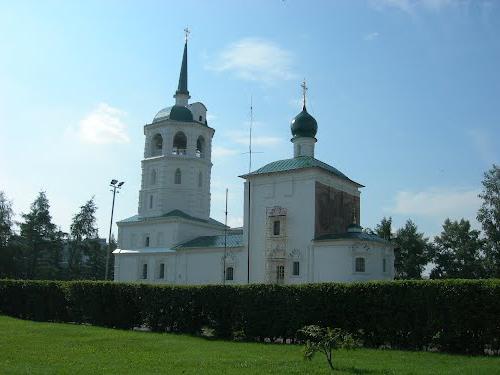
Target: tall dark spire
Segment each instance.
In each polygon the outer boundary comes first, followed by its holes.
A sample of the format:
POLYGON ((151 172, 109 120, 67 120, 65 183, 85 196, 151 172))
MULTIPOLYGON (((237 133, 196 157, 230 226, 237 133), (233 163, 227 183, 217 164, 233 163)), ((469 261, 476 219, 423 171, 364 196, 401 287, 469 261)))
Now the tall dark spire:
POLYGON ((187 37, 186 39, 184 49, 182 62, 179 79, 178 88, 175 95, 180 94, 189 95, 189 93, 187 83, 188 79, 187 64, 187 37))

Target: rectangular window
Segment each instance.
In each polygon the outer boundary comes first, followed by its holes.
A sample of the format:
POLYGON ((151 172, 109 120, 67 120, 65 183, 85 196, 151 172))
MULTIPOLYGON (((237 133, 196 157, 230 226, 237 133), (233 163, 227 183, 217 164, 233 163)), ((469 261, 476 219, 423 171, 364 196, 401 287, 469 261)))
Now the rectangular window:
POLYGON ((159 279, 164 279, 165 277, 165 264, 163 263, 160 264, 159 275, 159 279))
POLYGON ((145 241, 145 247, 149 247, 150 245, 150 237, 148 236, 146 236, 145 241))
POLYGON ((280 265, 282 266, 277 266, 276 270, 277 276, 277 280, 280 281, 284 280, 284 266, 280 265))
POLYGON ((150 195, 149 204, 149 208, 152 209, 153 207, 153 195, 150 195))
POLYGON ((355 260, 355 272, 365 272, 365 258, 359 257, 358 256, 355 260))
POLYGON ((234 276, 234 268, 232 267, 227 267, 226 270, 226 280, 231 281, 233 280, 234 276))
POLYGON ((383 271, 385 274, 386 270, 386 258, 383 258, 382 267, 383 265, 383 271))
POLYGON ((292 275, 295 276, 299 276, 300 274, 300 263, 298 261, 294 261, 296 262, 293 262, 293 271, 292 275))
POLYGON ((280 234, 280 221, 276 220, 278 221, 274 221, 273 226, 273 233, 275 236, 280 234))
POLYGON ((142 271, 142 279, 147 279, 148 273, 148 266, 147 264, 143 264, 142 271))

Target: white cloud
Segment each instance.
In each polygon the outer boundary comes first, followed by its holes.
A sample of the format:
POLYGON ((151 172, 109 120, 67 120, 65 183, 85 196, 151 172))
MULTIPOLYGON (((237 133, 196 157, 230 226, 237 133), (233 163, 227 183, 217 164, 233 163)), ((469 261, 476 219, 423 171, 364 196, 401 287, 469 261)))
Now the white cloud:
POLYGON ((232 227, 230 228, 235 228, 242 227, 243 225, 243 217, 234 217, 228 216, 228 226, 232 227))
POLYGON ((372 41, 378 38, 381 35, 377 32, 372 32, 364 35, 363 39, 366 41, 372 41))
POLYGON ((128 143, 130 140, 126 130, 127 127, 122 120, 124 112, 103 102, 99 104, 95 109, 88 114, 80 121, 77 134, 81 141, 88 143, 98 144, 121 143, 128 143))
POLYGON ((209 69, 220 72, 226 71, 232 72, 240 79, 270 83, 275 81, 295 79, 295 75, 292 71, 292 54, 271 41, 255 38, 245 38, 229 45, 221 51, 212 63, 207 66, 209 69))
POLYGON ((418 192, 402 191, 398 192, 395 199, 395 205, 388 210, 395 214, 424 216, 441 219, 449 218, 455 220, 462 218, 462 217, 472 221, 475 220, 476 214, 481 202, 478 196, 480 189, 429 189, 427 190, 418 192))
MULTIPOLYGON (((252 135, 252 145, 255 146, 269 147, 274 146, 279 144, 283 141, 281 138, 273 136, 258 136, 252 135)), ((239 132, 229 132, 227 135, 230 140, 235 143, 242 145, 248 146, 249 142, 249 136, 248 132, 239 132)))
POLYGON ((239 153, 238 150, 223 147, 219 146, 214 146, 212 149, 212 158, 220 158, 233 156, 239 153))

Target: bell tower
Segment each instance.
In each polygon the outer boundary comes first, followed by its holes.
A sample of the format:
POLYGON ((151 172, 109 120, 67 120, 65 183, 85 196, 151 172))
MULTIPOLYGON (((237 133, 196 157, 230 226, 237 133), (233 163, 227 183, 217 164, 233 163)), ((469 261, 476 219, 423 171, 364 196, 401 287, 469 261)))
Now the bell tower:
POLYGON ((142 164, 142 174, 141 189, 139 195, 139 215, 143 217, 155 217, 167 215, 175 209, 193 217, 206 220, 210 215, 211 152, 212 140, 215 130, 209 127, 206 118, 207 109, 201 102, 189 103, 190 96, 188 89, 187 50, 189 30, 185 29, 186 35, 178 86, 174 96, 175 104, 159 111, 151 123, 144 126, 145 144, 142 164))

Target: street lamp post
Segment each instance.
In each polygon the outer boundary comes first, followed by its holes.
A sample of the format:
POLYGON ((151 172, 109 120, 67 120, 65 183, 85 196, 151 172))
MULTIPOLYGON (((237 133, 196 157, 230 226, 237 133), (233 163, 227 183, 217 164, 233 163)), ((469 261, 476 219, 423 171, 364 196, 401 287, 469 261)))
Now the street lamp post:
POLYGON ((106 258, 105 279, 106 280, 108 280, 108 275, 109 261, 111 246, 111 238, 112 230, 113 218, 114 210, 115 196, 117 192, 117 189, 121 189, 121 188, 124 183, 123 181, 119 183, 117 179, 112 179, 110 183, 110 187, 112 187, 113 196, 112 205, 110 224, 108 240, 108 244, 106 258))

